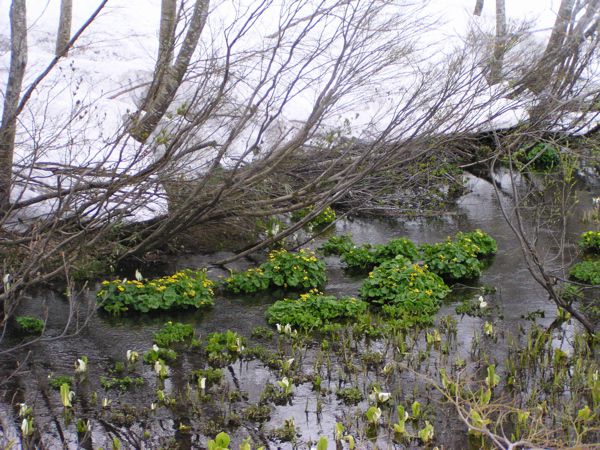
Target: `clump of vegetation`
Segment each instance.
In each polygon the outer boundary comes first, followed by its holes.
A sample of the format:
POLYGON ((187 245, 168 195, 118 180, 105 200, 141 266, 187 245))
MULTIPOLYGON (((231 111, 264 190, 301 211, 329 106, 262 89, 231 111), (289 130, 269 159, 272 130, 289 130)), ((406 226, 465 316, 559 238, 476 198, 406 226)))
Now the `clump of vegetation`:
POLYGON ((158 360, 167 361, 173 361, 177 359, 177 354, 174 350, 165 348, 160 348, 155 344, 152 349, 144 353, 143 358, 144 363, 149 364, 155 364, 158 360))
POLYGON ((537 169, 544 170, 550 170, 559 166, 561 161, 559 153, 555 146, 545 143, 539 143, 526 152, 526 162, 533 162, 533 164, 537 169))
POLYGON ((350 387, 346 388, 341 388, 336 391, 336 397, 346 405, 355 405, 361 402, 364 398, 359 388, 355 387, 350 387))
POLYGON ((254 422, 265 422, 270 420, 271 412, 271 408, 267 405, 254 404, 249 406, 243 410, 243 415, 245 419, 254 422))
POLYGON ((351 250, 355 245, 350 234, 338 236, 332 236, 319 247, 319 249, 323 255, 327 256, 331 255, 335 255, 339 256, 351 250))
POLYGON ((385 312, 398 318, 404 316, 431 317, 438 311, 441 300, 449 293, 450 289, 439 276, 427 269, 427 267, 412 263, 403 256, 398 256, 394 259, 386 262, 375 268, 370 274, 368 278, 363 284, 360 291, 361 298, 378 305, 387 305, 385 312))
POLYGON ((188 340, 192 340, 194 336, 194 329, 190 324, 176 323, 169 321, 156 333, 154 335, 154 342, 160 347, 169 347, 177 343, 182 343, 188 340))
POLYGON ((251 268, 243 272, 232 273, 225 281, 225 288, 229 291, 236 294, 240 293, 251 294, 265 290, 269 287, 270 279, 265 274, 262 268, 258 267, 259 268, 251 268))
POLYGON ((20 331, 26 334, 34 334, 38 335, 42 333, 44 329, 45 323, 43 320, 34 317, 28 316, 17 316, 15 319, 20 331))
MULTIPOLYGON (((313 229, 320 229, 332 223, 336 220, 336 213, 329 205, 316 216, 307 223, 307 227, 313 229)), ((298 222, 309 214, 314 208, 314 206, 310 206, 293 212, 291 217, 293 221, 298 222)))
POLYGON ((140 386, 144 384, 144 377, 134 377, 126 376, 124 377, 101 377, 100 380, 101 386, 106 390, 115 389, 119 389, 123 391, 127 390, 130 386, 140 386))
POLYGON ((409 260, 413 262, 419 260, 419 251, 417 247, 413 242, 406 238, 395 238, 382 245, 376 245, 374 248, 374 254, 375 260, 379 263, 394 258, 399 255, 406 257, 409 260))
POLYGON ((433 244, 425 244, 421 246, 424 261, 431 271, 447 280, 453 281, 476 278, 481 275, 482 267, 481 261, 477 257, 478 247, 472 243, 463 240, 463 242, 454 242, 447 240, 446 242, 433 244))
POLYGON ((253 329, 251 333, 251 337, 258 339, 268 340, 272 338, 274 334, 273 330, 271 328, 263 326, 258 326, 253 329))
POLYGON ((206 270, 200 270, 196 271, 187 269, 161 278, 150 280, 126 280, 102 281, 102 288, 98 291, 97 296, 100 305, 105 311, 117 315, 129 311, 135 311, 145 313, 156 310, 165 310, 190 307, 197 308, 213 305, 213 282, 207 278, 206 270))
POLYGON ((600 231, 587 231, 581 235, 578 244, 582 251, 595 254, 600 254, 600 231))
POLYGON ((355 319, 365 313, 369 307, 366 302, 350 297, 337 298, 334 296, 328 296, 315 290, 310 291, 310 292, 303 294, 297 299, 285 299, 275 302, 267 311, 267 321, 271 324, 288 324, 296 328, 307 330, 319 329, 326 325, 336 322, 351 319, 355 319))
POLYGON ((353 272, 365 272, 369 271, 375 267, 377 263, 374 253, 373 253, 371 245, 365 244, 359 247, 355 246, 341 254, 341 260, 345 265, 346 269, 353 272))
POLYGON ((233 362, 238 359, 246 344, 245 339, 237 333, 230 330, 226 330, 228 331, 220 333, 218 332, 209 334, 207 338, 207 343, 205 349, 209 362, 214 365, 219 366, 224 366, 233 362))
POLYGON ((63 384, 67 384, 69 387, 73 386, 73 378, 72 376, 64 375, 61 375, 57 376, 49 376, 48 380, 49 384, 53 389, 60 390, 60 389, 63 384))
POLYGON ((477 257, 484 257, 491 256, 497 253, 497 244, 496 240, 486 233, 478 229, 474 231, 465 233, 459 231, 455 236, 455 242, 466 247, 473 245, 473 250, 477 257))
POLYGON ((253 269, 240 273, 234 273, 224 281, 225 289, 235 293, 254 293, 272 287, 280 287, 286 289, 296 289, 305 290, 322 286, 326 282, 325 265, 310 251, 304 250, 294 253, 283 250, 275 250, 269 253, 267 262, 261 264, 259 268, 253 269))
POLYGON ((456 306, 455 310, 457 314, 463 315, 467 315, 473 317, 486 317, 491 314, 492 308, 488 303, 482 296, 475 298, 471 298, 463 300, 460 304, 456 306))
POLYGON ((191 375, 193 380, 197 382, 198 381, 204 378, 206 387, 207 389, 211 386, 220 384, 223 377, 223 371, 218 368, 208 368, 206 369, 200 369, 192 371, 191 375))
POLYGON ((569 274, 571 277, 581 282, 596 285, 600 284, 600 260, 586 260, 588 261, 583 261, 576 264, 570 269, 569 274))
POLYGON ((341 260, 345 265, 345 269, 356 272, 366 272, 372 270, 375 266, 400 255, 405 257, 411 261, 417 261, 420 255, 417 247, 411 240, 404 238, 395 238, 386 243, 373 246, 369 244, 364 244, 360 246, 355 245, 349 236, 331 237, 321 248, 325 254, 337 254, 341 256, 341 260))

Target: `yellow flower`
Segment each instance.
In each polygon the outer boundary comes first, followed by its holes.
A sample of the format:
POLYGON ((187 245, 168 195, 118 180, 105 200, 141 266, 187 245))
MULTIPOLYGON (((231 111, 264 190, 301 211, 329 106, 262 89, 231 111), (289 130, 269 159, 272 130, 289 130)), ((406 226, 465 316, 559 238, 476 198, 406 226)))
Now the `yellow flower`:
POLYGON ((122 286, 117 286, 117 289, 121 292, 125 291, 125 288, 122 286))

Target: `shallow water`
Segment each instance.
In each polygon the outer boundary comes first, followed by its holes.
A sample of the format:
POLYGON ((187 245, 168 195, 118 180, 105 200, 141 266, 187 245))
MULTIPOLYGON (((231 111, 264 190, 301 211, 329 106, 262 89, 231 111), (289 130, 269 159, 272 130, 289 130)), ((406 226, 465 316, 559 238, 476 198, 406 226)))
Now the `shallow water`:
MULTIPOLYGON (((220 411, 215 405, 204 405, 199 419, 190 419, 191 415, 187 410, 161 408, 149 415, 139 412, 131 426, 117 423, 115 411, 130 407, 147 410, 155 400, 156 378, 150 366, 137 365, 136 373, 144 377, 146 386, 132 388, 125 392, 103 390, 98 379, 118 361, 124 361, 127 350, 146 351, 152 344, 153 334, 168 320, 192 323, 200 340, 210 332, 231 329, 248 338, 256 326, 265 325, 264 312, 277 295, 251 298, 218 298, 214 308, 207 311, 189 312, 147 317, 113 318, 101 314, 93 316, 88 327, 75 337, 39 342, 30 347, 31 352, 27 365, 4 388, 0 412, 3 418, 0 442, 19 435, 20 420, 8 404, 23 400, 34 407, 36 427, 41 435, 39 445, 48 448, 60 448, 65 441, 68 447, 110 448, 109 432, 120 438, 125 448, 159 448, 173 439, 175 448, 204 448, 207 438, 200 430, 220 411), (73 363, 84 354, 90 359, 87 378, 76 386, 75 416, 91 419, 91 442, 80 443, 73 420, 68 426, 62 418, 63 410, 58 393, 47 386, 48 374, 73 374, 73 363), (111 408, 104 411, 90 400, 92 392, 98 392, 98 403, 105 396, 112 400, 111 408), (192 425, 193 433, 180 432, 179 424, 192 425), (142 440, 144 431, 150 436, 142 440)), ((497 240, 499 250, 491 265, 477 281, 456 291, 442 307, 439 316, 452 315, 458 320, 457 335, 452 357, 467 358, 474 334, 481 333, 483 319, 457 316, 454 309, 460 299, 474 295, 476 287, 491 286, 497 290, 486 297, 487 302, 498 306, 496 329, 500 338, 497 343, 483 343, 491 358, 501 364, 508 350, 504 335, 517 335, 520 327, 529 324, 523 317, 538 310, 545 316, 537 321, 541 326, 550 326, 557 310, 531 276, 512 232, 502 216, 500 206, 491 186, 487 182, 471 177, 467 180, 471 192, 461 198, 455 210, 434 219, 411 221, 356 219, 343 221, 336 226, 336 233, 351 233, 357 243, 383 243, 394 237, 407 237, 417 243, 440 241, 459 231, 484 230, 497 240)), ((330 448, 335 448, 332 437, 335 424, 365 410, 368 402, 364 401, 356 408, 343 408, 331 393, 323 397, 316 395, 309 382, 296 386, 292 405, 272 407, 271 419, 264 428, 243 420, 240 428, 228 430, 237 445, 245 435, 270 448, 292 448, 290 443, 278 443, 267 437, 266 432, 293 418, 300 433, 300 447, 322 435, 329 436, 330 448)), ((236 405, 239 410, 258 401, 266 380, 276 381, 278 375, 258 361, 235 362, 225 370, 227 390, 240 390, 249 397, 236 405)), ((56 336, 61 332, 67 312, 67 301, 60 293, 43 292, 26 302, 20 314, 42 315, 47 307, 49 335, 56 336)), ((171 377, 165 381, 164 391, 177 397, 187 390, 189 370, 205 367, 206 360, 197 349, 181 354, 171 368, 171 377)), ((445 413, 442 407, 436 421, 436 442, 448 448, 464 448, 466 444, 465 426, 445 413)), ((337 257, 327 257, 329 283, 324 291, 336 295, 356 295, 363 279, 346 276, 337 257)), ((209 259, 202 255, 186 255, 172 261, 165 271, 169 272, 186 267, 202 267, 209 259)), ((395 374, 388 385, 406 393, 408 384, 416 382, 411 376, 395 374)), ((338 374, 334 360, 331 376, 323 381, 323 387, 335 391, 346 376, 338 374)), ((586 226, 575 220, 568 224, 568 241, 573 243, 586 226)), ((310 370, 317 354, 316 347, 303 354, 303 368, 310 370)), ((382 378, 380 373, 370 371, 359 381, 364 385, 382 378)), ((579 195, 581 208, 591 204, 592 193, 583 192, 579 195)), ((540 246, 549 250, 555 247, 550 237, 542 235, 540 246)), ((381 432, 377 445, 382 449, 393 445, 381 432)), ((272 348, 282 345, 281 340, 275 339, 266 345, 272 348)), ((12 360, 6 357, 3 370, 10 370, 12 360)), ((209 273, 216 278, 226 273, 215 269, 209 273)), ((373 343, 370 349, 386 350, 379 344, 373 343)), ((248 261, 237 263, 236 269, 249 265, 248 261)), ((93 290, 83 297, 93 301, 93 290)), ((362 343, 360 349, 365 352, 367 343, 362 343)), ((377 444, 362 443, 370 447, 377 444)))

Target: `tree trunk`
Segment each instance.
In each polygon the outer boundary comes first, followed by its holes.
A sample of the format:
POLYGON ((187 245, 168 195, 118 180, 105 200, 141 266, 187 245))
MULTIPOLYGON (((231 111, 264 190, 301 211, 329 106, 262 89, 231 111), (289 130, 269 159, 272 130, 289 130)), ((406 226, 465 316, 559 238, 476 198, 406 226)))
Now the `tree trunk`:
POLYGON ((496 84, 502 81, 502 72, 504 56, 506 49, 506 40, 507 28, 506 21, 505 0, 496 0, 496 33, 492 58, 490 65, 490 85, 496 84))
POLYGON ((16 129, 17 109, 27 62, 27 39, 26 0, 13 0, 10 9, 11 41, 11 52, 10 65, 4 101, 2 120, 0 127, 0 211, 5 211, 9 209, 12 180, 12 170, 16 129))
POLYGON ((61 0, 60 13, 59 25, 57 34, 55 54, 57 56, 66 56, 66 51, 63 55, 62 53, 67 46, 70 40, 71 34, 72 12, 72 0, 61 0))
POLYGON ((142 117, 140 110, 129 133, 138 141, 144 142, 154 130, 172 102, 187 70, 192 56, 195 50, 208 16, 209 0, 196 0, 192 17, 182 45, 174 64, 168 64, 172 58, 174 39, 175 21, 174 0, 163 0, 162 6, 168 8, 163 11, 165 14, 161 19, 159 52, 157 66, 154 79, 144 104, 146 111, 142 117))
POLYGON ((560 54, 566 51, 565 46, 567 35, 573 12, 575 0, 561 0, 560 6, 550 38, 541 59, 530 74, 529 80, 526 82, 526 86, 534 93, 540 93, 552 78, 557 61, 560 54))
POLYGON ((141 106, 140 109, 144 111, 150 110, 155 101, 167 70, 172 66, 175 41, 175 35, 177 19, 177 0, 162 0, 161 5, 161 17, 159 33, 159 44, 158 55, 151 85, 141 106))
POLYGON ((484 5, 484 0, 476 0, 475 8, 473 14, 473 15, 477 16, 481 16, 483 7, 484 5))

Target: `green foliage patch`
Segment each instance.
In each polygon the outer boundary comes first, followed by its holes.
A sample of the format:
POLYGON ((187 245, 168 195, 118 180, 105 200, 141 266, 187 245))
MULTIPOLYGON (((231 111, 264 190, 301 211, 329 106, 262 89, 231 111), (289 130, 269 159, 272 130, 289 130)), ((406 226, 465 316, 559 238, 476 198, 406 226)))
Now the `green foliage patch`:
POLYGON ((595 285, 600 285, 600 260, 589 260, 587 261, 583 261, 576 264, 569 270, 569 275, 573 278, 584 283, 595 285))
POLYGON ((382 245, 376 245, 374 248, 374 253, 375 259, 378 263, 395 258, 397 256, 403 256, 412 262, 417 261, 420 255, 417 247, 413 242, 406 238, 395 238, 382 245))
POLYGON ((296 328, 307 330, 312 330, 321 328, 332 323, 351 319, 355 319, 366 312, 369 306, 366 302, 350 297, 337 298, 334 296, 328 296, 316 291, 312 291, 301 295, 299 299, 284 299, 276 302, 266 311, 267 321, 271 324, 275 324, 290 325, 296 328))
POLYGON ((134 377, 126 376, 124 377, 101 377, 100 380, 101 385, 105 390, 118 389, 123 391, 127 389, 132 386, 140 386, 144 384, 144 377, 134 377))
POLYGON ((533 162, 533 164, 537 169, 544 170, 550 170, 560 165, 560 156, 556 147, 547 143, 539 143, 526 152, 526 162, 533 162))
POLYGON ((497 244, 496 240, 486 233, 478 229, 474 231, 464 233, 459 231, 455 236, 455 242, 468 248, 471 244, 477 257, 484 257, 491 256, 497 253, 497 244))
POLYGON ((238 359, 246 344, 246 339, 237 333, 230 330, 223 332, 217 332, 209 334, 207 338, 207 343, 205 349, 206 354, 210 363, 217 366, 224 366, 230 364, 238 359))
POLYGON ((167 310, 177 308, 186 308, 190 307, 197 308, 213 305, 213 282, 207 278, 206 270, 192 270, 186 269, 175 274, 152 280, 143 281, 135 280, 126 280, 102 281, 102 288, 98 291, 97 296, 100 305, 105 311, 117 315, 129 311, 135 311, 145 313, 156 310, 167 310))
POLYGON ((472 243, 464 240, 461 242, 454 242, 449 239, 446 242, 433 244, 425 244, 421 246, 424 261, 430 270, 445 279, 452 281, 475 278, 481 275, 482 268, 482 264, 477 256, 478 247, 472 243))
MULTIPOLYGON (((334 222, 337 217, 335 211, 329 206, 323 209, 323 210, 307 223, 308 228, 317 229, 323 228, 328 225, 334 222)), ((293 221, 297 222, 301 220, 313 211, 314 207, 310 206, 293 212, 291 217, 293 221)))
POLYGON ((319 248, 320 252, 325 256, 334 255, 340 256, 355 247, 355 245, 350 234, 345 235, 337 236, 332 236, 323 243, 319 248))
POLYGON ((272 287, 280 287, 286 289, 293 289, 306 290, 324 285, 326 281, 325 266, 323 262, 318 259, 313 252, 302 249, 295 254, 286 250, 276 250, 269 253, 268 260, 257 268, 238 273, 234 273, 223 282, 226 290, 236 293, 254 293, 272 287))
POLYGON ((372 248, 368 243, 359 247, 353 247, 341 254, 341 260, 345 265, 346 269, 353 272, 367 272, 374 268, 377 264, 372 248))
POLYGON ((405 316, 419 316, 430 317, 438 311, 441 300, 449 293, 450 289, 439 276, 428 270, 426 266, 411 263, 408 259, 402 256, 398 256, 394 259, 383 263, 372 271, 361 287, 360 292, 360 297, 368 302, 380 305, 391 305, 393 308, 387 307, 385 312, 396 317, 405 316))
POLYGON ((587 231, 582 234, 579 240, 578 244, 582 251, 596 254, 600 254, 600 231, 587 231))
POLYGON ((42 333, 45 325, 44 321, 38 318, 33 317, 29 316, 17 316, 15 319, 20 331, 27 334, 36 334, 38 335, 42 333))
POLYGON ((156 333, 154 335, 154 342, 160 347, 169 347, 177 343, 182 343, 193 338, 194 334, 194 329, 190 324, 176 323, 169 321, 156 333))

